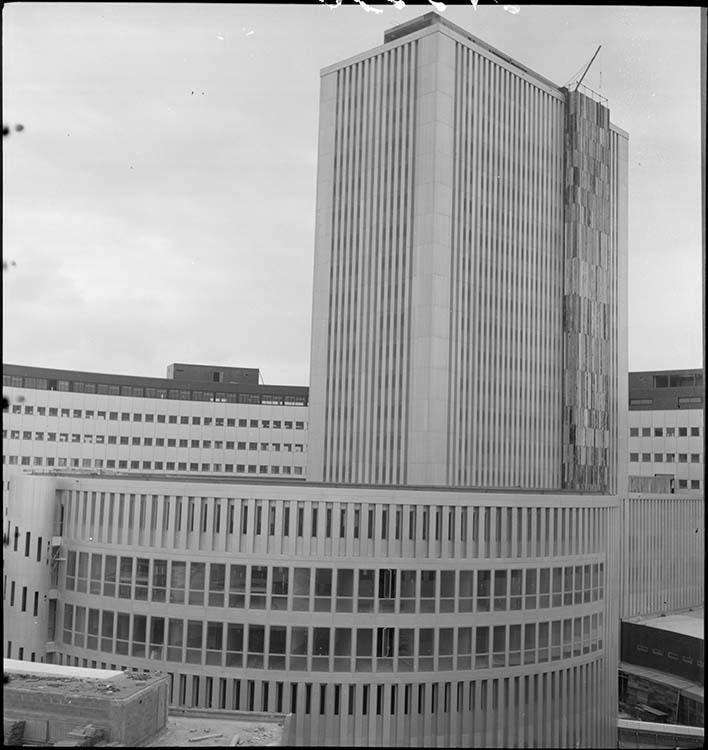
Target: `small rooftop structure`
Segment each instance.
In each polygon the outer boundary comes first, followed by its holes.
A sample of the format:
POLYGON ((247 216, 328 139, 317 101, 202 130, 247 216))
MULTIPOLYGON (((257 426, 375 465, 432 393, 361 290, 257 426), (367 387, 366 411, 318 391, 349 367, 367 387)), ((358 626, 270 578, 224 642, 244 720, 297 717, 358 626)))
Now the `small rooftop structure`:
POLYGON ((199 709, 168 709, 169 682, 166 674, 94 669, 4 659, 3 670, 9 681, 5 686, 3 697, 5 735, 17 730, 17 724, 21 725, 21 743, 46 745, 80 746, 88 733, 97 732, 101 738, 100 745, 139 747, 275 746, 287 744, 291 718, 283 714, 199 709))
POLYGON ((213 365, 205 365, 186 363, 173 363, 167 366, 166 378, 177 381, 213 383, 248 384, 258 385, 260 377, 260 372, 258 368, 228 367, 213 365))
POLYGON ((105 742, 137 747, 141 746, 163 729, 167 721, 167 707, 169 692, 169 677, 159 672, 143 673, 123 671, 91 669, 4 659, 3 672, 9 679, 3 692, 4 725, 23 723, 23 742, 46 745, 50 744, 79 745, 84 732, 90 725, 92 731, 97 731, 105 742))

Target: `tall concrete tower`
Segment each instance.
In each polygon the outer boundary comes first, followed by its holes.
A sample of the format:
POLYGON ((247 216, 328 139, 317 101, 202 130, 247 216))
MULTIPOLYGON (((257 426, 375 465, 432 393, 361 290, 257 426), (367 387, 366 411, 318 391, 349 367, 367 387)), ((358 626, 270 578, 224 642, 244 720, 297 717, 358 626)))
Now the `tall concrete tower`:
POLYGON ((610 124, 608 108, 586 95, 561 88, 432 12, 386 32, 382 46, 322 70, 311 366, 309 476, 313 480, 370 484, 586 489, 612 492, 618 484, 618 425, 626 398, 627 134, 610 124))

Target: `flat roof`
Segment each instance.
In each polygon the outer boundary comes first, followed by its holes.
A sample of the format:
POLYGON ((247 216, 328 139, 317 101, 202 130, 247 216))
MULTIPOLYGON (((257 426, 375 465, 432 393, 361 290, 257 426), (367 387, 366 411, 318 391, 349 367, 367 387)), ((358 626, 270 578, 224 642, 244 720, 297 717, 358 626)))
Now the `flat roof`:
POLYGON ((141 672, 93 669, 7 659, 3 659, 3 668, 5 675, 9 677, 9 681, 5 686, 5 690, 13 690, 74 695, 110 697, 117 694, 119 698, 125 698, 135 694, 154 684, 157 680, 166 679, 166 674, 161 672, 141 672))
POLYGON ((109 680, 123 675, 123 670, 109 670, 77 667, 25 661, 5 658, 3 662, 3 671, 8 674, 27 674, 35 676, 57 677, 83 679, 94 679, 109 680))
POLYGON ((438 31, 451 36, 455 35, 475 45, 480 52, 516 69, 519 73, 560 99, 564 96, 565 89, 549 79, 536 72, 472 34, 460 26, 449 21, 433 10, 409 21, 391 28, 385 31, 383 44, 364 51, 322 68, 320 72, 321 77, 386 50, 388 45, 405 43, 407 36, 415 34, 422 36, 438 31))
POLYGON ((168 400, 184 400, 217 403, 262 403, 267 405, 273 403, 268 399, 282 399, 282 405, 306 406, 309 396, 309 387, 292 385, 268 385, 252 383, 213 382, 90 372, 28 366, 3 363, 3 388, 23 388, 99 395, 126 396, 140 398, 156 398, 168 400), (138 392, 122 393, 110 393, 111 387, 117 388, 124 387, 142 389, 138 392), (22 385, 13 385, 8 379, 22 378, 22 385), (56 381, 64 381, 68 384, 61 389, 56 381), (145 389, 154 389, 150 396, 145 394, 145 389), (90 383, 92 390, 85 390, 90 383), (285 399, 295 400, 289 404, 285 399))
POLYGON ((701 608, 692 612, 675 613, 664 616, 649 617, 633 621, 639 624, 658 629, 685 635, 687 635, 704 641, 704 610, 701 608))
POLYGON ((227 372, 237 371, 253 373, 259 373, 259 368, 225 365, 204 364, 198 363, 176 362, 168 364, 168 367, 187 367, 208 370, 221 370, 227 372))
POLYGON ((429 485, 388 485, 317 482, 300 479, 291 476, 283 477, 238 476, 202 474, 178 474, 112 471, 78 470, 56 468, 23 472, 24 475, 72 479, 89 479, 141 481, 152 481, 166 483, 180 483, 214 485, 262 485, 270 487, 293 486, 300 490, 304 487, 350 489, 354 491, 380 491, 429 492, 453 494, 476 493, 502 495, 547 495, 569 497, 615 498, 619 496, 598 491, 587 491, 550 488, 522 488, 518 487, 500 488, 477 486, 456 487, 429 485))
POLYGON ((279 393, 285 391, 299 393, 305 393, 309 390, 308 386, 282 385, 267 385, 240 383, 177 380, 164 377, 157 377, 102 373, 30 366, 3 363, 3 375, 13 375, 38 378, 62 380, 80 380, 88 382, 155 387, 186 390, 193 389, 201 391, 207 390, 260 393, 267 392, 279 393))
POLYGON ((537 79, 546 85, 560 91, 562 87, 516 60, 508 55, 467 31, 466 29, 450 21, 433 10, 418 17, 393 27, 384 32, 384 45, 426 28, 438 26, 448 29, 464 38, 507 63, 519 69, 523 72, 537 79))

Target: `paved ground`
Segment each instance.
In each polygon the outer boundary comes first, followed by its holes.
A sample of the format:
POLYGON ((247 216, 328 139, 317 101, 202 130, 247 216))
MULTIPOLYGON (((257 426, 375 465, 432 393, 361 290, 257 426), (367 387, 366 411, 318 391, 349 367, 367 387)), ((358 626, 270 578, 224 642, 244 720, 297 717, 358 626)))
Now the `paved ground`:
POLYGON ((234 737, 238 737, 238 746, 256 746, 279 745, 282 737, 283 727, 276 723, 241 721, 233 719, 220 719, 170 716, 165 730, 146 747, 185 747, 198 748, 230 745, 234 737), (217 734, 222 736, 203 739, 198 738, 217 734))

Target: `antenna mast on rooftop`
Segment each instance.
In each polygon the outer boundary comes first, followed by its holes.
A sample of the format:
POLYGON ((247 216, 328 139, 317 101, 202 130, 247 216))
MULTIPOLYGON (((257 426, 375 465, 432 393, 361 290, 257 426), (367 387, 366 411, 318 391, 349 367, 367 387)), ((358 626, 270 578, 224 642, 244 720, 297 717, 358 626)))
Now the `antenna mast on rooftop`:
MULTIPOLYGON (((577 82, 573 90, 577 91, 579 87, 586 75, 598 54, 601 48, 600 44, 597 49, 587 65, 584 70, 580 78, 577 82)), ((572 83, 568 85, 572 85, 572 83)))

